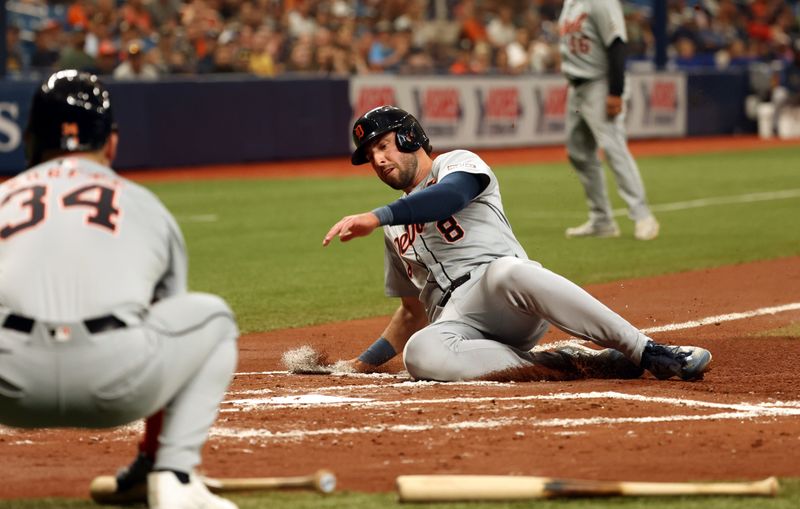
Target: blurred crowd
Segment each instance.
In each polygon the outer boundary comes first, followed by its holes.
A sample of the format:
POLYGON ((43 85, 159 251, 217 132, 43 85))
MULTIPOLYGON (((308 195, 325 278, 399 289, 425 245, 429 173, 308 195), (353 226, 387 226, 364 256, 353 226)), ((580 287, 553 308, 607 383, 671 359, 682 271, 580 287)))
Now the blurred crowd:
MULTIPOLYGON (((56 68, 78 68, 121 79, 158 79, 163 76, 217 73, 245 73, 269 77, 293 72, 331 76, 377 73, 434 74, 516 74, 557 72, 559 67, 557 21, 563 0, 64 0, 7 0, 7 74, 43 74, 56 68)), ((800 51, 799 0, 668 0, 669 66, 677 68, 742 66, 755 62, 785 62, 788 66, 800 51)), ((630 65, 652 66, 655 42, 650 25, 652 0, 627 0, 623 1, 629 37, 630 65)))

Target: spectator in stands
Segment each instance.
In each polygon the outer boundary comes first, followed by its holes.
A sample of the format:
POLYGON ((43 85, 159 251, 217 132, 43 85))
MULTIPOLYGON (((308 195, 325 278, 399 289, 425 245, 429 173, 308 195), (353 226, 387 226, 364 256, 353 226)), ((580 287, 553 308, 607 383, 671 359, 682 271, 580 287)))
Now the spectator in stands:
POLYGON ((87 0, 73 0, 69 7, 67 9, 67 14, 66 19, 68 27, 73 28, 80 26, 83 27, 88 27, 89 23, 89 16, 93 9, 87 0))
POLYGON ((713 54, 709 53, 698 53, 694 39, 687 36, 682 36, 675 41, 676 54, 674 60, 675 65, 679 68, 683 69, 687 69, 705 67, 714 67, 714 63, 713 54))
POLYGON ((126 3, 121 6, 120 13, 123 21, 127 22, 129 25, 134 26, 143 33, 148 33, 152 31, 153 27, 153 22, 150 13, 144 4, 143 0, 126 0, 126 3))
POLYGON ((305 35, 296 39, 291 48, 288 61, 286 65, 286 71, 291 72, 308 73, 317 71, 314 59, 314 52, 311 35, 305 35))
POLYGON ((433 74, 435 71, 435 65, 429 53, 422 48, 418 47, 412 47, 400 71, 403 74, 433 74))
POLYGON ((647 57, 649 49, 653 48, 654 44, 654 40, 650 26, 649 20, 645 17, 643 10, 639 9, 625 9, 626 26, 628 37, 627 45, 629 59, 641 59, 647 57))
POLYGON ((6 31, 6 71, 13 74, 19 73, 25 66, 22 49, 20 41, 20 29, 13 25, 9 25, 6 31))
POLYGON ((491 18, 486 28, 486 32, 488 40, 495 48, 499 48, 506 47, 517 39, 516 28, 513 21, 513 11, 509 5, 503 4, 498 9, 496 13, 491 18))
POLYGON ((470 69, 473 74, 483 75, 493 73, 492 49, 490 43, 483 41, 476 44, 472 52, 470 63, 470 69))
POLYGON ((475 0, 461 0, 454 10, 457 22, 460 26, 459 40, 465 38, 469 40, 473 45, 481 41, 487 40, 487 36, 486 27, 476 6, 475 0))
POLYGON ((504 49, 507 55, 509 71, 513 74, 521 74, 529 71, 531 66, 529 51, 529 34, 527 28, 518 28, 515 32, 515 39, 506 45, 504 49))
POLYGON ((208 30, 199 38, 194 40, 193 46, 198 59, 196 63, 195 69, 198 74, 208 74, 213 72, 215 64, 214 61, 214 56, 218 43, 219 32, 208 30))
POLYGON ((182 5, 180 0, 151 0, 145 6, 154 26, 159 27, 168 27, 173 28, 178 22, 180 10, 182 5))
POLYGON ((312 35, 317 28, 317 24, 311 11, 311 4, 310 0, 295 0, 286 15, 286 24, 289 36, 295 38, 307 35, 312 35))
POLYGON ((453 60, 448 68, 448 74, 455 75, 459 75, 470 74, 471 72, 470 62, 472 58, 472 42, 468 39, 461 39, 453 60))
POLYGON ((397 58, 393 55, 395 51, 392 40, 392 24, 387 20, 381 20, 376 23, 374 32, 375 36, 369 50, 368 57, 368 63, 371 70, 375 72, 383 72, 389 67, 397 64, 397 58))
POLYGON ((756 60, 754 56, 748 53, 748 48, 746 44, 742 39, 736 38, 731 41, 726 47, 719 50, 715 55, 715 64, 718 69, 737 68, 747 68, 750 64, 756 60))
POLYGON ((80 25, 76 25, 68 36, 69 43, 62 49, 60 56, 55 66, 60 69, 75 69, 81 71, 89 72, 93 74, 97 73, 96 63, 94 58, 86 53, 85 49, 87 31, 85 27, 80 25))
POLYGON ((787 67, 784 73, 783 82, 784 87, 787 89, 789 97, 789 103, 795 105, 800 105, 800 39, 796 39, 792 48, 792 61, 787 67))
POLYGON ((272 32, 267 26, 261 26, 255 33, 253 37, 252 51, 250 52, 248 64, 248 71, 258 76, 271 77, 277 73, 274 56, 270 45, 272 32))
MULTIPOLYGON (((206 36, 231 31, 238 36, 229 43, 233 69, 273 76, 290 69, 340 74, 347 68, 351 74, 365 73, 367 64, 372 72, 448 72, 462 39, 469 40, 474 52, 465 68, 476 74, 487 72, 486 53, 474 54, 485 40, 511 54, 499 57, 503 72, 554 72, 557 60, 551 47, 557 41, 556 22, 563 0, 109 0, 54 0, 49 9, 44 0, 8 0, 8 26, 13 28, 6 38, 19 36, 21 55, 9 56, 10 63, 22 72, 52 68, 62 47, 69 45, 73 26, 88 27, 84 52, 98 60, 100 45, 109 40, 122 52, 117 58, 127 60, 126 47, 134 40, 139 40, 145 50, 157 47, 150 55, 164 73, 214 72, 214 61, 218 43, 206 36), (526 49, 529 65, 521 69, 516 63, 523 59, 519 46, 517 28, 526 28, 529 38, 526 49), (256 49, 255 35, 264 23, 271 31, 269 50, 256 49), (45 14, 62 21, 66 34, 52 34, 58 31, 52 21, 44 31, 45 14), (160 43, 163 29, 176 32, 174 44, 160 43), (316 35, 310 44, 297 41, 301 34, 316 35), (373 33, 376 20, 380 20, 381 33, 373 33)), ((796 0, 669 0, 668 34, 672 43, 668 53, 684 68, 715 64, 722 66, 777 59, 788 64, 792 60, 791 41, 800 37, 796 0), (694 41, 692 52, 684 39, 694 41)), ((649 0, 626 2, 630 57, 652 59, 654 43, 645 10, 634 6, 649 5, 649 0)))
POLYGON ((107 39, 100 44, 95 60, 95 64, 97 69, 97 74, 102 75, 112 75, 115 69, 118 65, 118 58, 119 52, 112 42, 107 39))
POLYGON ((239 71, 241 63, 238 59, 238 56, 235 45, 233 40, 229 38, 222 38, 219 42, 214 51, 213 58, 213 73, 231 73, 239 71))
POLYGON ((123 80, 154 80, 158 79, 159 75, 157 68, 145 59, 144 49, 140 41, 133 41, 128 44, 126 52, 127 56, 126 60, 117 66, 113 72, 113 78, 123 80))
POLYGON ((61 39, 62 31, 59 23, 54 20, 47 20, 35 35, 35 48, 31 58, 30 64, 32 68, 41 72, 49 72, 58 60, 60 56, 61 39))

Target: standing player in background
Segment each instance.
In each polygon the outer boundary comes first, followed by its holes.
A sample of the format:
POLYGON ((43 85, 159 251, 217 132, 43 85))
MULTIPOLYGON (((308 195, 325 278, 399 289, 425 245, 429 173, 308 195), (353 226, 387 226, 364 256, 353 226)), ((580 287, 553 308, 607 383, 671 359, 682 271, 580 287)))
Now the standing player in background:
POLYGON ((116 153, 118 141, 109 94, 94 75, 61 70, 42 83, 34 95, 25 139, 29 169, 0 186, 0 423, 23 428, 65 427, 102 428, 118 426, 149 416, 146 440, 134 465, 119 478, 120 501, 129 487, 146 485, 150 509, 235 509, 235 504, 211 494, 193 472, 236 365, 238 331, 233 314, 224 301, 212 295, 187 292, 187 259, 182 235, 173 217, 150 191, 123 178, 108 167, 116 153))
POLYGON ((327 232, 322 245, 327 245, 337 236, 343 241, 368 235, 384 225, 385 249, 385 286, 387 295, 401 298, 401 303, 381 337, 350 365, 357 371, 370 371, 402 351, 406 369, 414 379, 448 381, 490 378, 497 373, 535 368, 541 359, 530 352, 550 323, 571 335, 603 345, 607 350, 567 348, 559 352, 566 363, 582 364, 589 357, 608 367, 610 376, 637 377, 646 369, 661 380, 676 376, 684 380, 701 379, 711 361, 711 354, 702 348, 659 345, 575 284, 530 260, 514 235, 504 213, 498 182, 491 169, 474 153, 459 149, 430 158, 432 148, 422 127, 412 115, 396 107, 386 106, 371 110, 357 120, 352 131, 355 147, 351 160, 354 165, 370 163, 377 176, 390 187, 406 192, 402 198, 373 211, 344 217, 327 232))
POLYGON ((569 82, 566 123, 568 156, 583 186, 589 208, 589 219, 586 223, 566 230, 566 237, 617 237, 621 231, 613 217, 602 164, 597 154, 598 146, 602 148, 616 179, 619 194, 628 206, 629 216, 635 223, 634 236, 641 241, 655 239, 659 232, 659 224, 648 207, 643 183, 636 163, 627 146, 624 102, 625 74, 626 28, 620 0, 565 0, 559 19, 561 70, 569 82))

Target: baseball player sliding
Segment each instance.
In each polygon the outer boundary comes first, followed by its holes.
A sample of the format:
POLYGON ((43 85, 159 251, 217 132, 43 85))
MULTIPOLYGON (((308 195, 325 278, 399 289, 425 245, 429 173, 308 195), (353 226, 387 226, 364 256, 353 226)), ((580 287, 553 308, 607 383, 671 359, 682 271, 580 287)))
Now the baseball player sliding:
POLYGON ((640 240, 652 240, 659 234, 659 224, 648 207, 643 183, 637 165, 627 146, 624 107, 626 32, 625 20, 619 0, 565 0, 559 19, 561 69, 569 83, 566 122, 568 156, 584 188, 589 211, 589 219, 586 223, 566 230, 566 237, 618 237, 621 231, 613 217, 602 165, 597 153, 598 147, 602 148, 616 179, 620 195, 628 206, 630 218, 635 221, 634 236, 640 240))
POLYGON ((150 415, 147 439, 137 460, 119 478, 120 501, 124 501, 125 490, 147 483, 147 501, 151 509, 235 509, 235 504, 211 494, 193 472, 200 461, 200 452, 236 366, 238 329, 227 303, 214 295, 187 293, 187 258, 181 231, 172 216, 150 191, 117 175, 109 166, 115 155, 118 141, 109 93, 94 75, 61 70, 42 82, 33 99, 25 140, 30 169, 0 185, 0 424, 26 428, 55 427, 103 428, 122 425, 150 415))
POLYGON ((491 169, 475 154, 465 150, 450 151, 431 160, 431 144, 418 120, 404 110, 389 105, 370 110, 355 122, 352 133, 356 148, 351 159, 354 165, 369 163, 382 182, 405 193, 402 198, 372 211, 343 217, 326 234, 322 244, 326 246, 337 236, 342 242, 367 235, 383 225, 385 241, 385 287, 387 295, 401 298, 401 304, 380 337, 356 359, 346 361, 353 369, 363 372, 372 370, 402 351, 405 367, 413 379, 447 381, 491 378, 494 374, 537 367, 537 356, 530 351, 550 324, 574 336, 608 348, 602 351, 565 348, 559 352, 565 359, 592 356, 625 376, 640 376, 645 369, 658 378, 700 379, 709 367, 712 357, 709 351, 698 347, 659 345, 572 282, 529 260, 513 233, 503 209, 498 181, 491 169))

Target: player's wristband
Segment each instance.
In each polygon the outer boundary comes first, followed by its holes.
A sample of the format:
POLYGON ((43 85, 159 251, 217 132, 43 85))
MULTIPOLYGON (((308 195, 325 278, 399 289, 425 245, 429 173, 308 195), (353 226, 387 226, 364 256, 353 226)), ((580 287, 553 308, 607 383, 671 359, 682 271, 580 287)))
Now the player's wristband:
POLYGON ((397 354, 394 348, 385 337, 380 337, 361 354, 357 359, 360 361, 373 366, 378 366, 383 364, 393 358, 397 354))
POLYGON ((372 213, 375 214, 378 219, 381 226, 387 225, 392 223, 393 219, 393 212, 388 206, 384 206, 373 210, 372 213))

